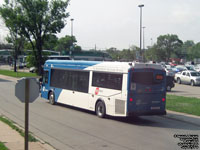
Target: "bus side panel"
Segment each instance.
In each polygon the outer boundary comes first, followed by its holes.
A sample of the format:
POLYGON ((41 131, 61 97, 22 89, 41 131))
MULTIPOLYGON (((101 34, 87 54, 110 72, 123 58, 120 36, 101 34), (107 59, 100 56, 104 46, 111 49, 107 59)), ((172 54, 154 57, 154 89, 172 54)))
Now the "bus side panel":
POLYGON ((88 109, 89 98, 89 94, 87 93, 79 92, 77 91, 63 90, 62 91, 57 98, 58 98, 57 102, 64 104, 70 105, 73 106, 80 107, 78 108, 88 109))
MULTIPOLYGON (((98 87, 90 86, 89 93, 89 109, 95 111, 95 105, 98 99, 99 100, 103 100, 106 106, 106 113, 107 115, 116 116, 126 116, 127 109, 126 105, 127 107, 127 74, 123 74, 122 86, 122 90, 118 90, 103 88, 98 87)), ((92 85, 92 81, 90 81, 90 85, 92 85)), ((92 73, 91 74, 92 76, 92 73)))

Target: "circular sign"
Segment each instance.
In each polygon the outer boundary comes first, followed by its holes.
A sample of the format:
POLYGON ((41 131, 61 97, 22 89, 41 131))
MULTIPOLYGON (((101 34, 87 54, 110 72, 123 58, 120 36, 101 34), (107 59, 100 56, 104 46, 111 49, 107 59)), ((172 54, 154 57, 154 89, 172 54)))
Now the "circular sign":
POLYGON ((95 95, 98 95, 99 91, 99 90, 98 86, 95 91, 95 95))

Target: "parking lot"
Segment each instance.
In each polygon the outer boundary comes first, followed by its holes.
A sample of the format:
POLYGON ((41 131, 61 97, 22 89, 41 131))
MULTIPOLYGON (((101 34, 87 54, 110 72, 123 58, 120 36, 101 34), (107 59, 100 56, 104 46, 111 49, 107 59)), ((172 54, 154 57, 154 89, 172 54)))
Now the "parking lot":
MULTIPOLYGON (((12 66, 8 65, 0 65, 0 69, 3 70, 14 70, 12 66)), ((25 68, 19 69, 17 68, 18 71, 23 72, 29 72, 29 68, 23 67, 25 68)))
POLYGON ((173 90, 172 91, 167 93, 170 94, 181 96, 192 97, 200 98, 200 91, 199 93, 200 89, 200 86, 194 86, 186 85, 175 83, 175 87, 171 89, 173 90))

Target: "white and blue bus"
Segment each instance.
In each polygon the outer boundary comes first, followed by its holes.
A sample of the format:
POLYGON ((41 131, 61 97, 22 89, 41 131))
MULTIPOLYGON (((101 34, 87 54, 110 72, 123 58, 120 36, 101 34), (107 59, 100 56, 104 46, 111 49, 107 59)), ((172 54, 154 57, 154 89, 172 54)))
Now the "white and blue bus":
POLYGON ((137 63, 117 62, 80 61, 70 60, 47 60, 44 65, 44 71, 41 92, 41 97, 45 98, 52 104, 60 103, 93 111, 100 117, 105 117, 105 115, 116 116, 121 116, 156 115, 165 115, 166 111, 165 107, 166 101, 166 73, 160 65, 154 64, 137 63))

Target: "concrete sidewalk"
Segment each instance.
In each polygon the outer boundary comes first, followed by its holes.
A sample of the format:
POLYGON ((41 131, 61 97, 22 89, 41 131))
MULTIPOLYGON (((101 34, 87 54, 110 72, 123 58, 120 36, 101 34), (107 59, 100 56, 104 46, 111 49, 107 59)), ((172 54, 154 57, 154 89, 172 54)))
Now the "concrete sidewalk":
MULTIPOLYGON (((16 131, 6 124, 4 122, 0 121, 0 141, 3 142, 6 147, 10 150, 24 150, 24 138, 16 131)), ((29 142, 29 150, 55 150, 54 148, 46 143, 41 141, 40 139, 38 142, 29 142)))

